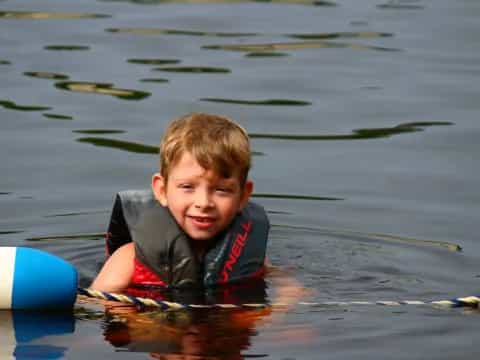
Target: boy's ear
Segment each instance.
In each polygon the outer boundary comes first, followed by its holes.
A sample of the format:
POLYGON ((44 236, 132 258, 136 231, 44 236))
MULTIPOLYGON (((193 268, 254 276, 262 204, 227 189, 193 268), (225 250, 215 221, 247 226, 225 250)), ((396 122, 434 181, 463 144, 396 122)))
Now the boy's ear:
POLYGON ((155 197, 160 203, 160 204, 165 207, 169 204, 167 204, 166 189, 166 183, 164 179, 160 174, 161 173, 155 173, 152 177, 152 181, 151 186, 153 193, 155 197))
POLYGON ((254 186, 253 181, 247 180, 244 185, 241 199, 240 204, 240 209, 238 210, 243 210, 249 200, 251 195, 253 191, 254 186))

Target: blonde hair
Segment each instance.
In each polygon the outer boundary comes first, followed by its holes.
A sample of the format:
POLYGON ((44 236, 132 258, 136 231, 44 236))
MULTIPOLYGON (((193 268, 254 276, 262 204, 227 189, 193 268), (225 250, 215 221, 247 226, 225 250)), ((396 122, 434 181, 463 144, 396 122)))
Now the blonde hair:
POLYGON ((175 166, 185 152, 189 152, 204 169, 211 170, 217 175, 224 178, 238 176, 241 185, 245 184, 251 165, 251 159, 250 144, 247 132, 239 125, 232 120, 223 116, 205 113, 192 113, 172 121, 164 133, 160 146, 160 172, 166 182, 171 168, 175 166))

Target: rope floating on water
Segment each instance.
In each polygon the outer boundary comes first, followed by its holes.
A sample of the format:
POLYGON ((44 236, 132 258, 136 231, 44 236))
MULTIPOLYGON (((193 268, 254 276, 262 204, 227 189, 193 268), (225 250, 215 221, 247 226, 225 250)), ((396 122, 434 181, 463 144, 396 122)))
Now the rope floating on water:
MULTIPOLYGON (((142 307, 153 307, 168 311, 172 311, 196 309, 248 309, 272 307, 285 307, 289 305, 280 303, 255 303, 233 304, 213 304, 209 305, 193 304, 184 304, 147 298, 138 297, 122 294, 104 292, 85 288, 78 288, 78 294, 93 298, 101 299, 129 304, 142 307)), ((476 296, 469 296, 467 297, 461 297, 450 300, 424 301, 412 300, 390 301, 356 301, 312 302, 300 302, 296 305, 315 307, 328 306, 378 305, 389 306, 414 305, 427 305, 454 308, 459 307, 480 308, 480 297, 476 296)))

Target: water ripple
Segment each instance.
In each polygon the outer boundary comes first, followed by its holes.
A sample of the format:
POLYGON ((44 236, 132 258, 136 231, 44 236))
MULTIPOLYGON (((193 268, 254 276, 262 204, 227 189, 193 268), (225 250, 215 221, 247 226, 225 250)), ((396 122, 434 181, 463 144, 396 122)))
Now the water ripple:
POLYGON ((151 93, 143 91, 128 89, 114 88, 112 83, 107 83, 83 82, 77 82, 72 81, 68 82, 59 82, 55 83, 55 86, 60 89, 75 92, 89 93, 93 93, 113 96, 125 100, 141 100, 151 95, 151 93))
POLYGON ((286 53, 274 52, 270 52, 264 51, 266 52, 251 52, 246 54, 245 57, 256 58, 264 58, 279 57, 283 57, 288 56, 290 55, 286 53))
POLYGON ((144 78, 139 80, 140 82, 149 83, 168 83, 169 81, 168 79, 164 78, 144 78))
POLYGON ((63 120, 73 120, 73 117, 71 116, 59 114, 49 113, 44 113, 43 116, 50 119, 63 120))
POLYGON ((401 51, 400 49, 352 43, 324 41, 320 40, 321 41, 311 41, 276 43, 252 44, 231 44, 209 45, 205 45, 200 48, 210 50, 236 51, 245 52, 275 51, 278 50, 294 50, 318 48, 348 48, 356 50, 364 50, 387 51, 391 52, 396 51, 401 51))
POLYGON ((97 137, 85 137, 77 139, 78 142, 87 143, 97 146, 103 147, 107 147, 126 151, 135 153, 150 154, 159 154, 159 147, 155 146, 147 145, 139 143, 107 138, 97 137))
POLYGON ((183 30, 173 29, 151 28, 109 28, 104 30, 113 33, 128 33, 140 35, 176 35, 199 36, 222 37, 247 37, 259 35, 255 33, 217 32, 207 32, 201 31, 183 30))
POLYGON ((125 133, 125 131, 124 130, 110 129, 84 129, 80 130, 73 130, 72 132, 76 133, 85 134, 114 134, 125 133))
POLYGON ((436 126, 449 126, 454 124, 450 122, 442 122, 439 121, 435 122, 418 122, 406 123, 391 127, 381 128, 366 128, 353 130, 351 134, 313 135, 275 134, 254 133, 248 134, 252 138, 265 138, 269 139, 292 140, 306 141, 317 140, 353 140, 379 138, 387 138, 397 134, 408 133, 423 131, 425 127, 436 126))
POLYGON ((298 39, 307 40, 322 40, 344 38, 373 38, 392 37, 393 35, 392 33, 374 32, 336 32, 332 33, 306 33, 290 34, 286 34, 285 36, 298 39))
MULTIPOLYGON (((49 215, 47 215, 43 216, 46 218, 65 217, 81 216, 86 215, 99 214, 104 213, 108 213, 108 211, 105 211, 102 210, 98 211, 92 211, 78 212, 64 213, 49 215)), ((64 239, 66 237, 64 236, 60 238, 64 239)), ((78 238, 78 235, 76 235, 75 238, 78 238)))
POLYGON ((157 71, 173 72, 180 73, 229 73, 232 71, 226 68, 217 67, 199 66, 180 66, 178 67, 167 67, 155 68, 152 70, 157 71))
POLYGON ((79 45, 48 45, 44 47, 45 50, 54 51, 85 51, 90 49, 90 47, 89 46, 79 45))
POLYGON ((207 37, 243 37, 266 36, 281 36, 304 40, 325 40, 351 38, 375 38, 392 37, 393 33, 377 32, 337 32, 315 33, 305 33, 279 34, 261 33, 247 32, 249 33, 237 32, 211 32, 190 30, 178 29, 150 28, 110 28, 104 30, 113 33, 127 33, 141 35, 181 35, 207 37))
POLYGON ((67 235, 51 236, 35 237, 31 237, 24 240, 29 241, 35 242, 38 241, 52 241, 65 240, 91 240, 95 241, 100 240, 104 240, 105 238, 105 233, 91 233, 93 234, 89 234, 67 235))
POLYGON ((224 103, 244 105, 250 105, 273 106, 307 106, 312 104, 311 102, 299 100, 283 99, 252 100, 231 99, 223 98, 201 98, 200 101, 204 101, 220 103, 224 103))
POLYGON ((376 233, 364 233, 356 231, 344 229, 320 228, 299 226, 280 224, 272 224, 273 227, 314 232, 314 233, 332 235, 339 237, 346 237, 358 239, 373 240, 392 243, 400 243, 421 246, 444 248, 449 251, 456 252, 461 252, 462 248, 460 245, 453 243, 443 241, 435 240, 418 239, 388 234, 376 233))
MULTIPOLYGON (((75 140, 79 142, 91 144, 95 146, 111 148, 121 150, 135 153, 150 154, 159 154, 159 147, 157 146, 149 145, 121 140, 102 137, 82 137, 75 140)), ((265 155, 262 153, 253 151, 252 154, 254 156, 265 155)))
POLYGON ((40 106, 20 105, 8 100, 0 100, 0 106, 1 106, 7 109, 21 111, 42 111, 49 110, 52 108, 50 107, 40 106))
POLYGON ((391 0, 386 3, 377 5, 377 8, 384 9, 390 9, 411 10, 417 10, 426 8, 422 5, 416 4, 414 4, 420 1, 416 0, 407 0, 409 1, 401 0, 391 0))
POLYGON ((61 80, 65 80, 69 78, 69 76, 63 74, 48 72, 37 71, 35 72, 24 72, 23 74, 26 76, 37 78, 46 79, 61 80))
POLYGON ((168 65, 177 64, 181 62, 181 60, 177 59, 163 59, 155 58, 151 59, 143 58, 132 58, 127 60, 128 63, 138 64, 147 65, 168 65))
POLYGON ((328 197, 312 196, 307 195, 289 194, 282 194, 262 193, 255 193, 251 196, 257 198, 281 199, 302 200, 325 201, 334 201, 345 200, 341 198, 332 197, 328 197))
POLYGON ((181 4, 223 4, 246 3, 250 3, 248 2, 267 4, 265 3, 278 4, 303 5, 330 7, 334 7, 338 5, 335 2, 326 0, 97 0, 104 2, 127 2, 142 5, 158 5, 170 3, 181 4))

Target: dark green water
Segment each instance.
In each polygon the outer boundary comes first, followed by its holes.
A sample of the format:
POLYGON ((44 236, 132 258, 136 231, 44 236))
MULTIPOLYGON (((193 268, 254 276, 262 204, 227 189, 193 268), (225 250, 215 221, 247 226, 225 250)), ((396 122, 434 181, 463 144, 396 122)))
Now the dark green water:
MULTIPOLYGON (((81 285, 89 284, 103 258, 103 235, 116 191, 147 187, 158 162, 156 152, 161 133, 171 119, 194 110, 226 114, 241 123, 251 135, 254 153, 255 198, 268 210, 273 225, 268 252, 272 263, 286 270, 311 292, 304 301, 441 300, 480 293, 479 193, 480 83, 480 2, 472 0, 258 1, 225 0, 183 1, 8 0, 0 2, 0 245, 41 247, 70 261, 79 269, 81 285)), ((269 358, 274 359, 460 359, 477 357, 478 312, 461 309, 440 309, 429 306, 369 306, 317 307, 298 305, 284 313, 211 311, 166 317, 164 313, 108 314, 101 309, 77 306, 73 314, 55 316, 0 313, 1 358, 127 359, 153 357, 203 359, 269 358), (39 324, 31 334, 22 333, 22 324, 39 324)), ((268 279, 270 300, 275 299, 275 279, 268 279)))

